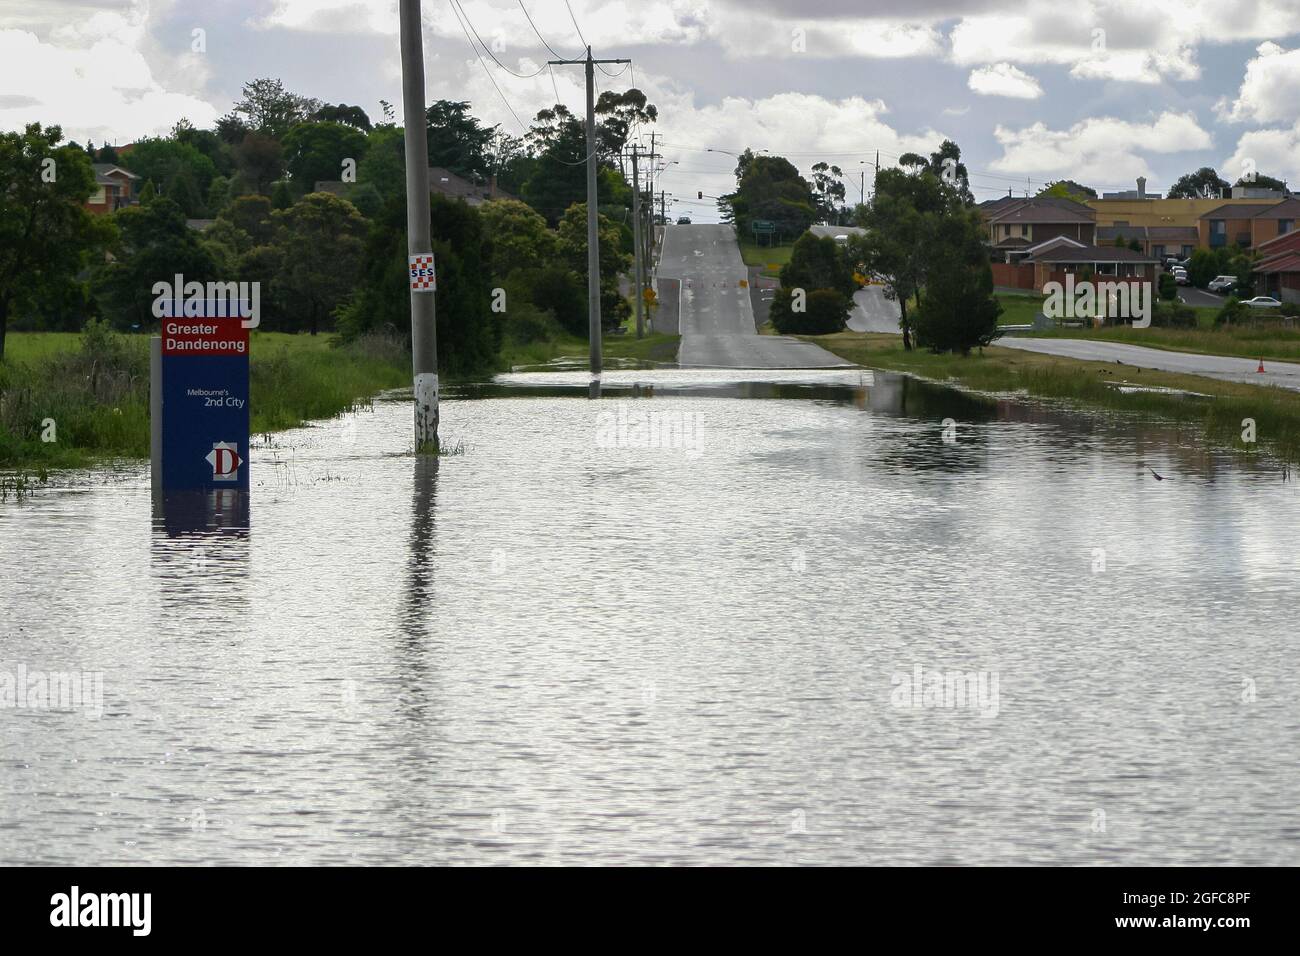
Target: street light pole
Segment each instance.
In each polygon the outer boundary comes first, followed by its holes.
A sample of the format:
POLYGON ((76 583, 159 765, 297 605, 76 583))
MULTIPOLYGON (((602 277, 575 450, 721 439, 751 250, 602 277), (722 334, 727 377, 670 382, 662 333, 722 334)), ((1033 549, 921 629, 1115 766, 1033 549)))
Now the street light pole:
POLYGON ((399 0, 400 41, 403 89, 404 138, 407 200, 408 257, 410 265, 412 363, 415 406, 415 444, 417 453, 437 450, 439 415, 439 385, 437 371, 435 280, 431 246, 431 206, 428 179, 428 152, 425 132, 424 77, 420 0, 399 0))

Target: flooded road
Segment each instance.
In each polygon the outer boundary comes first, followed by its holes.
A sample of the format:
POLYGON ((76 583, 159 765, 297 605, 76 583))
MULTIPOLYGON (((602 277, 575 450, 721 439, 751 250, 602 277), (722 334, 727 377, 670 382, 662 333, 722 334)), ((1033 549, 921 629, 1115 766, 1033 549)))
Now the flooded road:
POLYGON ((1297 487, 1274 466, 1204 450, 1196 434, 1166 425, 1115 422, 1011 400, 989 401, 896 376, 854 372, 609 372, 600 400, 589 399, 584 375, 520 375, 446 393, 442 435, 464 451, 432 465, 410 456, 410 404, 395 402, 282 435, 253 450, 250 527, 187 532, 152 523, 147 467, 135 466, 0 504, 0 675, 100 674, 103 708, 60 709, 53 700, 0 708, 0 863, 445 863, 1294 864, 1300 861, 1300 677, 1296 673, 1297 487))

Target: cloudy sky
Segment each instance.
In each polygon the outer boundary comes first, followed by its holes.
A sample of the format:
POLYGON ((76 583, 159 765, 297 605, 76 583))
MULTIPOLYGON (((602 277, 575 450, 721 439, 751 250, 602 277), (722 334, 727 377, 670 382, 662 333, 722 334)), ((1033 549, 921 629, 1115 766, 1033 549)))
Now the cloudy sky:
MULTIPOLYGON (((712 205, 686 202, 729 189, 734 159, 716 150, 769 149, 805 169, 822 159, 842 167, 853 200, 877 153, 887 166, 903 152, 933 149, 945 136, 959 143, 981 200, 1068 177, 1102 190, 1129 188, 1140 174, 1159 192, 1184 172, 1209 163, 1234 180, 1250 160, 1260 172, 1300 184, 1300 0, 806 0, 568 0, 458 0, 424 0, 428 98, 468 99, 479 117, 517 134, 537 110, 560 99, 576 111, 584 101, 580 67, 545 68, 547 44, 565 57, 577 56, 584 38, 598 56, 632 58, 632 68, 618 76, 598 75, 600 89, 639 85, 659 108, 662 151, 672 165, 661 184, 681 200, 674 211, 711 219, 712 205), (506 68, 474 54, 466 28, 476 32, 506 68)), ((380 98, 401 106, 395 0, 0 0, 0 129, 15 129, 32 120, 61 125, 74 140, 122 143, 170 129, 179 117, 207 125, 229 108, 247 79, 276 75, 295 91, 327 101, 359 104, 377 118, 380 98)))

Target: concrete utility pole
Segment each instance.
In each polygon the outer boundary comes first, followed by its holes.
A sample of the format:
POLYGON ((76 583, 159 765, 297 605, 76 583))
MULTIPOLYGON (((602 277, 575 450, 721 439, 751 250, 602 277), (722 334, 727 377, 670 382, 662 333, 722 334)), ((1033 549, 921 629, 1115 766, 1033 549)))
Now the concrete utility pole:
POLYGON ((594 113, 594 70, 596 64, 609 64, 630 63, 628 59, 593 59, 589 45, 584 59, 547 61, 549 65, 562 65, 585 64, 586 86, 587 201, 589 328, 589 363, 592 376, 598 379, 602 371, 600 296, 600 265, 598 236, 597 183, 598 162, 594 113))
POLYGON ((408 255, 411 261, 410 281, 413 383, 415 402, 415 443, 417 452, 437 449, 439 416, 439 387, 437 371, 435 282, 432 277, 431 222, 424 87, 424 73, 420 0, 399 0, 400 41, 402 70, 408 237, 408 255), (423 272, 416 272, 425 268, 430 271, 426 281, 423 272))
POLYGON ((638 168, 639 147, 634 144, 631 151, 633 190, 634 260, 635 285, 634 300, 637 339, 644 336, 643 312, 643 255, 642 238, 640 182, 638 168))

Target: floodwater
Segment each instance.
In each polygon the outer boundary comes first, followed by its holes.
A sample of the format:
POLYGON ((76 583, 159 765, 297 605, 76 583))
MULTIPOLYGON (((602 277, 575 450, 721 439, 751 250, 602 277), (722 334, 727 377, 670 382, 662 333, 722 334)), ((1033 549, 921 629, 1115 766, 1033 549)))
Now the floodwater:
POLYGON ((43 674, 87 675, 80 710, 37 696, 0 709, 0 864, 345 863, 1294 864, 1300 861, 1300 681, 1295 662, 1300 495, 1279 466, 1204 449, 1192 430, 1096 417, 1010 399, 987 400, 884 373, 610 372, 597 400, 578 374, 520 374, 446 394, 442 433, 463 452, 431 465, 410 455, 411 407, 398 401, 284 434, 254 448, 248 515, 224 503, 206 531, 154 520, 144 467, 69 479, 0 507, 0 687, 43 674))

